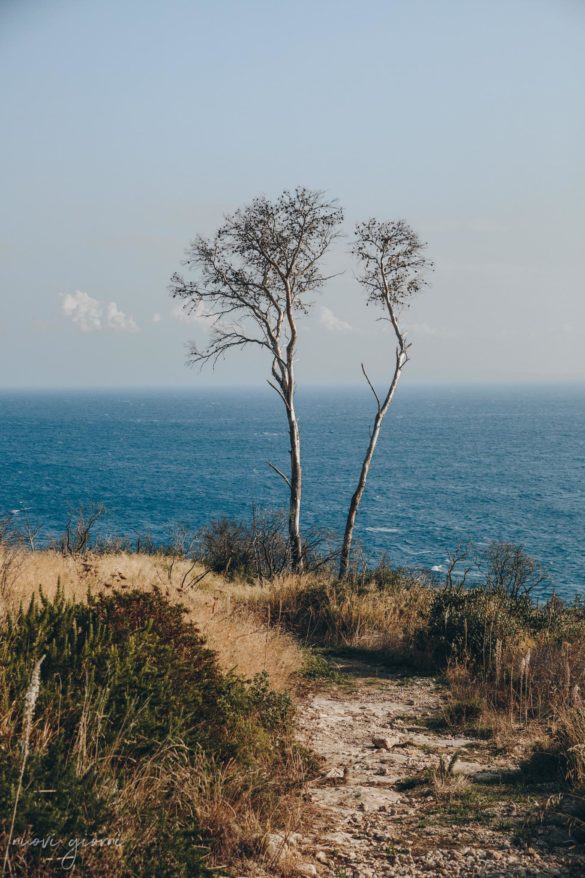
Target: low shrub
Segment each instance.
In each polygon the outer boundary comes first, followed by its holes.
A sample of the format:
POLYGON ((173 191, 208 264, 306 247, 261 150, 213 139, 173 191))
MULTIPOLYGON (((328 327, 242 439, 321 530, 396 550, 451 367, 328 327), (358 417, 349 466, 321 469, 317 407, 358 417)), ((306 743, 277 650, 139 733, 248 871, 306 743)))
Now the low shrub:
MULTIPOLYGON (((196 540, 198 544, 197 557, 207 568, 232 580, 241 579, 250 583, 271 581, 291 571, 291 554, 288 531, 288 516, 287 512, 268 510, 254 510, 249 521, 239 520, 224 517, 213 520, 199 532, 196 540)), ((325 570, 330 569, 335 553, 331 552, 331 535, 315 530, 305 534, 302 545, 304 566, 307 571, 325 570)))
POLYGON ((438 664, 443 667, 449 660, 466 661, 476 670, 489 668, 496 662, 496 643, 507 640, 531 624, 532 606, 528 597, 513 598, 501 590, 477 587, 471 588, 438 589, 434 592, 430 614, 418 636, 421 645, 430 649, 438 664))
POLYGON ((200 559, 213 572, 222 574, 231 579, 271 579, 290 568, 290 550, 286 530, 286 519, 281 513, 254 513, 249 523, 224 517, 212 521, 199 533, 200 551, 200 559))
MULTIPOLYGON (((61 875, 68 839, 93 839, 96 843, 75 852, 84 876, 207 876, 210 851, 243 844, 248 830, 257 833, 272 819, 278 802, 300 784, 311 760, 291 741, 292 705, 288 696, 271 691, 266 674, 249 681, 221 673, 214 655, 205 645, 196 628, 184 619, 184 611, 156 592, 116 592, 80 603, 67 601, 60 590, 52 601, 43 596, 4 621, 0 646, 0 723, 4 734, 0 758, 0 814, 11 815, 22 764, 22 712, 33 666, 44 655, 34 724, 9 854, 13 874, 37 876, 61 875), (58 841, 54 850, 25 842, 50 837, 58 841), (119 844, 98 844, 104 839, 118 838, 119 844)), ((7 842, 10 829, 7 815, 0 824, 2 841, 7 842)))
POLYGON ((463 698, 455 699, 444 708, 444 718, 446 723, 450 728, 459 729, 467 729, 479 720, 482 715, 484 709, 484 705, 481 697, 473 694, 463 698))
POLYGON ((533 718, 546 720, 571 703, 585 678, 585 632, 581 607, 566 607, 555 595, 542 605, 536 604, 528 594, 489 585, 470 588, 448 588, 435 590, 430 613, 417 634, 417 644, 432 655, 437 667, 448 670, 465 698, 465 687, 472 696, 480 695, 489 710, 508 712, 510 721, 524 723, 533 718))

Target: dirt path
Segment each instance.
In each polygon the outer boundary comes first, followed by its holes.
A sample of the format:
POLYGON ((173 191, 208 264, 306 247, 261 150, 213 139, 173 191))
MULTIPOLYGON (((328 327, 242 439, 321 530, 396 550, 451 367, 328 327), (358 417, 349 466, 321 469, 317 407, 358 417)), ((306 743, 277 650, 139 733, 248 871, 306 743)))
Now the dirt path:
POLYGON ((324 761, 323 775, 311 784, 307 797, 311 830, 286 841, 286 851, 295 864, 290 873, 341 878, 385 878, 391 876, 457 876, 533 878, 548 876, 585 876, 585 861, 566 845, 566 833, 534 822, 547 797, 546 790, 528 792, 510 773, 515 767, 507 757, 494 755, 492 744, 429 729, 425 722, 439 715, 447 695, 434 679, 385 674, 374 666, 346 663, 342 670, 350 675, 351 684, 331 686, 307 699, 302 714, 302 735, 324 761), (459 758, 444 784, 428 783, 429 772, 438 769, 441 755, 447 764, 456 752, 459 758), (549 848, 551 842, 564 847, 549 848))

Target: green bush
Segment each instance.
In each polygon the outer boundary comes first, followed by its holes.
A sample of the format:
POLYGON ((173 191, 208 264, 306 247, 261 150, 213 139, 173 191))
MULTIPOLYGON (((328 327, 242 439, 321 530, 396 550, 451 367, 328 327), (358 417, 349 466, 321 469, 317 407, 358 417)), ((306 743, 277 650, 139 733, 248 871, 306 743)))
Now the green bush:
POLYGON ((440 665, 444 665, 451 659, 467 662, 472 668, 486 668, 491 662, 497 640, 503 641, 521 630, 530 630, 538 627, 535 607, 528 596, 511 596, 498 589, 478 587, 469 589, 463 588, 442 589, 435 593, 428 623, 418 636, 419 646, 430 648, 434 658, 440 665))
MULTIPOLYGON (((187 795, 180 777, 187 778, 189 765, 205 764, 220 772, 230 766, 248 770, 258 785, 246 792, 252 804, 295 782, 289 770, 292 705, 287 696, 271 691, 266 675, 249 682, 222 672, 194 626, 185 620, 183 609, 170 603, 158 592, 132 591, 91 598, 85 603, 68 602, 60 592, 52 601, 43 596, 5 621, 0 642, 1 715, 7 732, 0 754, 0 814, 11 814, 21 763, 22 708, 34 663, 44 654, 31 751, 16 817, 15 836, 54 837, 58 839, 111 837, 113 827, 126 825, 120 815, 136 790, 144 788, 139 807, 131 818, 133 843, 79 853, 86 874, 126 876, 203 876, 211 873, 205 864, 206 846, 211 840, 198 820, 198 803, 187 795)), ((62 863, 49 864, 46 851, 33 847, 15 850, 12 860, 16 875, 61 875, 62 863)), ((5 818, 2 835, 7 838, 8 824, 5 818)))

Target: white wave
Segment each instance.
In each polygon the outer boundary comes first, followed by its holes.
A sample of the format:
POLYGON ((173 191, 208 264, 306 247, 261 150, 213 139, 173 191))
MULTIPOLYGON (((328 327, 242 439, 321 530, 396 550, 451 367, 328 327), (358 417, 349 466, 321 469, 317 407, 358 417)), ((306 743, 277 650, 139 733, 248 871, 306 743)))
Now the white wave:
POLYGON ((365 530, 369 532, 395 533, 401 532, 399 528, 379 527, 366 527, 365 530))

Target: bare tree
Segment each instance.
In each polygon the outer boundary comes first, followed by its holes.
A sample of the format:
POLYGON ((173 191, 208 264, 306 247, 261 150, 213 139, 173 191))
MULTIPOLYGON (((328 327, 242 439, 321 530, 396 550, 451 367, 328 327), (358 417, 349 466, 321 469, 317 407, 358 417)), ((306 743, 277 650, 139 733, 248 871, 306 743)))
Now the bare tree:
POLYGON ((335 201, 328 201, 321 192, 298 188, 292 192, 286 190, 274 202, 260 196, 249 205, 228 216, 213 238, 197 237, 188 248, 184 265, 199 272, 197 280, 188 282, 178 273, 171 278, 171 295, 183 301, 186 312, 210 319, 211 332, 208 344, 204 348, 192 343, 190 361, 197 364, 214 363, 234 347, 259 346, 268 352, 271 362, 271 376, 268 382, 284 403, 288 425, 290 454, 290 476, 272 463, 268 464, 284 480, 289 490, 289 532, 292 568, 299 572, 303 567, 303 550, 300 525, 302 478, 300 435, 295 405, 295 365, 298 337, 297 316, 309 310, 308 294, 320 288, 327 279, 322 269, 322 259, 338 231, 343 215, 335 201))
POLYGON ((379 437, 384 418, 390 407, 403 369, 408 359, 409 345, 398 321, 402 308, 408 305, 409 299, 425 285, 424 273, 432 267, 432 263, 424 255, 425 244, 421 242, 415 232, 404 221, 384 222, 371 219, 356 226, 352 250, 362 269, 357 279, 367 292, 369 303, 382 307, 384 314, 379 319, 390 323, 396 340, 395 362, 391 380, 384 397, 378 395, 363 365, 362 372, 375 398, 376 412, 370 438, 362 464, 357 485, 349 506, 340 558, 339 575, 342 579, 348 573, 352 542, 357 514, 365 490, 368 474, 379 437))
POLYGON ((478 566, 473 557, 474 544, 459 544, 449 556, 444 586, 445 591, 449 591, 455 588, 463 589, 465 587, 469 574, 478 566), (461 574, 460 570, 460 564, 465 564, 461 574))
POLYGON ((75 511, 70 509, 64 531, 59 541, 59 546, 63 555, 81 555, 90 549, 92 541, 92 533, 97 522, 106 515, 106 508, 102 503, 92 504, 87 507, 82 505, 75 511))
POLYGON ((490 544, 485 553, 485 561, 487 565, 486 576, 486 582, 490 587, 504 592, 513 599, 527 597, 547 581, 547 577, 545 572, 534 559, 525 552, 522 547, 512 543, 495 541, 490 544))

